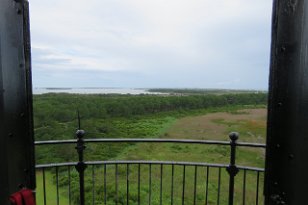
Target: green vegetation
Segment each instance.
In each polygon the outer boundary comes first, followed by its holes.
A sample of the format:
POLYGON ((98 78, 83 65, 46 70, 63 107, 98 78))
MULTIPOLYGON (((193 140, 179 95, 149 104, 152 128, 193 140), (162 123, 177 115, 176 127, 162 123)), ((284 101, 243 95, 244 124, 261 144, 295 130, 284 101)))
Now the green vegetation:
MULTIPOLYGON (((228 131, 239 131, 244 140, 262 142, 264 131, 263 124, 256 119, 254 123, 247 119, 240 119, 242 115, 249 115, 250 108, 265 108, 268 96, 264 93, 241 93, 239 94, 166 96, 140 95, 136 96, 128 95, 82 95, 60 94, 47 94, 34 96, 34 108, 35 136, 36 140, 73 139, 77 124, 76 109, 81 113, 81 128, 87 131, 86 138, 186 138, 227 140, 228 131), (198 117, 222 112, 226 112, 231 116, 238 116, 239 119, 217 117, 206 121, 220 127, 218 133, 209 135, 210 126, 206 131, 193 126, 202 123, 198 117)), ((229 148, 216 146, 165 144, 160 144, 106 143, 104 144, 87 144, 85 159, 88 161, 93 160, 150 160, 187 161, 221 163, 228 163, 229 157, 229 148)), ((40 146, 36 148, 36 164, 71 161, 77 161, 76 151, 73 145, 59 145, 57 146, 40 146)), ((96 204, 102 204, 104 185, 103 177, 104 167, 103 166, 88 167, 86 174, 86 198, 88 202, 92 202, 92 187, 95 187, 94 193, 96 204), (95 183, 93 186, 92 174, 92 167, 95 171, 95 183)), ((262 167, 264 162, 262 152, 250 149, 241 149, 237 159, 239 164, 262 167)), ((115 165, 108 165, 106 169, 107 180, 106 184, 107 196, 107 204, 114 204, 115 196, 115 165)), ((118 165, 118 197, 122 204, 126 204, 126 165, 118 165)), ((152 204, 159 204, 160 165, 152 165, 152 204)), ((142 204, 147 203, 149 191, 148 177, 149 171, 148 165, 141 165, 141 198, 142 204)), ((131 165, 129 178, 130 184, 130 204, 137 204, 137 165, 131 165)), ((163 204, 169 203, 170 198, 171 166, 163 166, 163 185, 164 189, 163 204)), ((206 169, 202 167, 198 169, 197 198, 197 204, 204 202, 205 178, 206 169)), ((209 204, 214 204, 216 200, 218 169, 211 169, 209 188, 209 204)), ((174 204, 179 204, 181 200, 181 187, 183 167, 175 167, 175 183, 174 204)), ((193 192, 194 167, 188 166, 186 171, 187 191, 184 198, 192 202, 193 192)), ((67 169, 60 169, 59 173, 61 201, 68 199, 67 190, 68 184, 67 169)), ((77 173, 71 170, 71 191, 74 204, 78 202, 78 180, 77 173)), ((55 193, 55 175, 53 170, 46 171, 49 193, 55 193)), ((255 175, 251 173, 251 177, 247 179, 247 198, 253 198, 255 189, 254 184, 255 175)), ((222 170, 222 184, 221 189, 222 193, 221 204, 226 204, 227 177, 226 172, 222 170)), ((42 189, 38 189, 38 196, 42 193, 42 189)), ((39 171, 38 179, 42 177, 39 171)), ((42 181, 38 180, 41 187, 42 181)), ((65 200, 62 204, 67 204, 65 200)))
POLYGON ((267 100, 267 94, 263 93, 248 93, 244 94, 209 95, 170 96, 140 95, 137 96, 127 95, 93 95, 47 94, 34 96, 34 114, 35 128, 47 126, 52 122, 68 122, 74 120, 76 117, 76 110, 79 109, 84 119, 108 119, 116 117, 121 117, 130 118, 134 116, 140 116, 159 113, 176 111, 177 112, 220 107, 238 105, 251 105, 266 104, 267 100))
MULTIPOLYGON (((54 176, 52 172, 45 172, 45 184, 46 198, 46 202, 49 204, 57 204, 57 188, 55 183, 54 182, 54 176)), ((36 200, 37 204, 44 204, 43 185, 43 173, 42 171, 38 171, 36 174, 36 179, 37 187, 36 192, 37 192, 36 196, 36 200)), ((69 204, 67 194, 67 190, 66 190, 63 188, 58 187, 59 195, 59 203, 62 204, 69 204)))

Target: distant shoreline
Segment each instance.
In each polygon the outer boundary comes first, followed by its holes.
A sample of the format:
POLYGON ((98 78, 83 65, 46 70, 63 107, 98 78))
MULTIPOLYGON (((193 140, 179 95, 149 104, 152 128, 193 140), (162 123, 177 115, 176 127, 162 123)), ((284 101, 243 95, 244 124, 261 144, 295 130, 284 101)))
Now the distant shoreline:
POLYGON ((36 95, 50 93, 59 93, 80 94, 129 94, 133 95, 146 94, 165 94, 167 93, 151 92, 147 90, 149 89, 135 88, 115 88, 89 87, 70 88, 68 87, 37 87, 33 88, 33 94, 36 95))
POLYGON ((202 88, 133 88, 99 87, 80 87, 76 88, 68 87, 34 87, 33 90, 33 94, 38 95, 38 94, 55 93, 59 93, 82 94, 121 94, 125 95, 126 94, 137 95, 141 94, 160 95, 204 95, 211 94, 215 95, 228 94, 253 93, 267 93, 267 91, 261 90, 251 90, 229 89, 224 89, 202 88))
MULTIPOLYGON (((46 90, 70 90, 74 88, 52 88, 52 87, 46 87, 46 88, 43 88, 43 89, 46 89, 46 90)), ((42 89, 42 88, 41 89, 42 89)))

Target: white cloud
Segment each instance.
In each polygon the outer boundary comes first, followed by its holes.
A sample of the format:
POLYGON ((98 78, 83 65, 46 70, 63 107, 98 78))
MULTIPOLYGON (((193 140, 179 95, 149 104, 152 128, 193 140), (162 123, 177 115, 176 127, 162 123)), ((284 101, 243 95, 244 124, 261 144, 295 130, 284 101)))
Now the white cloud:
MULTIPOLYGON (((226 81, 218 76, 224 73, 245 73, 242 69, 256 70, 259 65, 260 77, 266 78, 268 74, 268 65, 271 9, 271 2, 267 0, 254 1, 250 0, 159 0, 91 0, 87 1, 75 0, 58 0, 48 1, 30 0, 32 39, 34 51, 33 56, 33 70, 42 69, 51 72, 59 72, 63 70, 114 71, 120 75, 124 72, 138 72, 147 76, 158 73, 178 72, 179 75, 187 70, 197 73, 195 79, 201 75, 216 76, 216 83, 226 81), (235 72, 228 72, 231 68, 235 72)), ((248 87, 257 86, 266 88, 267 84, 263 85, 250 84, 246 82, 248 87)), ((140 79, 140 85, 145 84, 146 79, 140 79)), ((199 87, 209 86, 205 83, 200 82, 199 87)), ((185 76, 178 77, 187 83, 185 76)), ((232 79, 245 78, 245 76, 236 77, 232 79)), ((156 87, 160 86, 158 78, 156 87)), ((195 80, 191 76, 189 80, 195 80)))
POLYGON ((107 58, 108 59, 101 59, 94 56, 85 55, 81 55, 77 52, 70 53, 73 51, 67 52, 50 47, 42 46, 44 47, 34 46, 33 45, 32 50, 34 54, 33 61, 34 66, 37 66, 37 69, 44 70, 54 71, 58 72, 62 70, 74 71, 74 70, 97 71, 121 71, 125 70, 128 66, 124 58, 123 60, 107 58))

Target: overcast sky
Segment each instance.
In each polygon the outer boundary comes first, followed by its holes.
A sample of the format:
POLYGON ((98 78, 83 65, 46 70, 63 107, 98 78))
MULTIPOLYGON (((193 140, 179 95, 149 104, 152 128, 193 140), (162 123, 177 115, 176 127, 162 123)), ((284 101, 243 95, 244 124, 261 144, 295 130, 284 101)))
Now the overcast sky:
POLYGON ((30 0, 33 76, 33 87, 117 87, 136 88, 159 87, 218 88, 249 89, 260 89, 267 90, 268 86, 272 0, 86 0, 53 0, 49 1, 41 0, 30 0))

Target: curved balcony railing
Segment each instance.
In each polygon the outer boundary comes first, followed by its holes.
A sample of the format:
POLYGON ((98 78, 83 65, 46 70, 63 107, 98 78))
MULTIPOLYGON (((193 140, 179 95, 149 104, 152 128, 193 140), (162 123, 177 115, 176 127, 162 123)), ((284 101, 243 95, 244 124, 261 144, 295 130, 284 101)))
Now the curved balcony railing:
POLYGON ((41 196, 43 205, 50 204, 48 197, 50 191, 46 182, 46 177, 51 174, 55 185, 53 196, 57 205, 61 203, 61 192, 65 192, 67 202, 62 202, 69 204, 103 204, 107 205, 112 204, 144 204, 155 205, 172 204, 170 205, 185 204, 230 204, 258 204, 263 203, 263 197, 261 193, 263 189, 264 168, 242 166, 236 165, 236 147, 248 147, 264 149, 266 146, 263 144, 255 143, 237 142, 238 137, 237 133, 229 133, 230 141, 193 140, 177 139, 83 139, 84 132, 80 130, 77 133, 77 140, 61 140, 39 141, 34 142, 36 146, 49 145, 76 144, 79 162, 71 162, 47 164, 36 165, 38 177, 41 177, 41 193, 36 193, 41 196), (141 160, 135 161, 84 161, 83 154, 85 143, 89 144, 94 143, 176 143, 227 146, 230 147, 230 164, 221 164, 194 162, 162 161, 145 161, 141 160))

